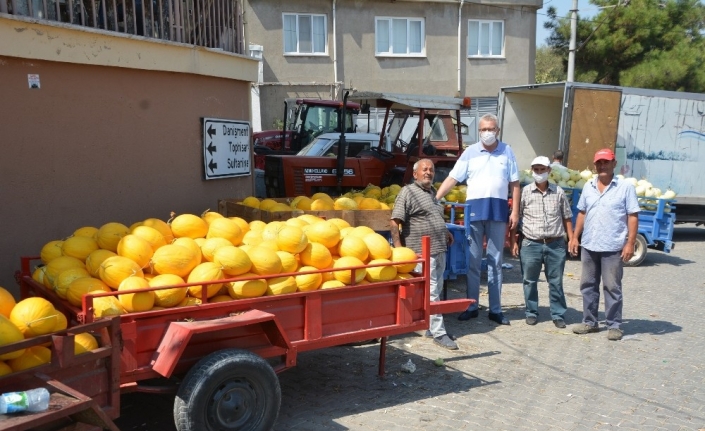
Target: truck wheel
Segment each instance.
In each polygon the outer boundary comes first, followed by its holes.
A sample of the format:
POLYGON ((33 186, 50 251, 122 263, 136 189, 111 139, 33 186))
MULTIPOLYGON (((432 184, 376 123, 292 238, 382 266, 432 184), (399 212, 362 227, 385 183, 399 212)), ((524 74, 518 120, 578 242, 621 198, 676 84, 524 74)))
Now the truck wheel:
POLYGON ((625 263, 625 266, 634 267, 639 265, 643 262, 646 257, 647 251, 647 244, 646 240, 643 235, 637 233, 635 244, 633 257, 629 261, 625 263))
POLYGON ((269 364, 261 357, 248 351, 237 349, 225 349, 211 354, 205 357, 189 370, 179 388, 174 404, 174 419, 177 431, 268 431, 272 429, 278 416, 281 402, 281 391, 277 375, 269 364))

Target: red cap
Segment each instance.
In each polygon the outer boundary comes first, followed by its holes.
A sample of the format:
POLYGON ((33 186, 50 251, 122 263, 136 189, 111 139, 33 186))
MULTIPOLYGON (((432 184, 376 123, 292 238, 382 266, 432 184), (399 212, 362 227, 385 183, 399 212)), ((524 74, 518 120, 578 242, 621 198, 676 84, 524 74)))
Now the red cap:
POLYGON ((598 150, 595 154, 594 159, 594 163, 598 161, 599 160, 615 160, 615 156, 612 150, 606 148, 604 149, 598 150))

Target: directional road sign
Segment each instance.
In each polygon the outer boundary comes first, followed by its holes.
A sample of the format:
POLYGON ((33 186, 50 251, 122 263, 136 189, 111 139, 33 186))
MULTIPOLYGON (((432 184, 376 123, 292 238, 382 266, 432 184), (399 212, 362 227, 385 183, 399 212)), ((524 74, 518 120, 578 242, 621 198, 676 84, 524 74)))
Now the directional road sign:
POLYGON ((206 180, 251 175, 252 171, 252 162, 250 132, 250 123, 246 121, 227 120, 208 118, 203 118, 203 146, 204 174, 206 180))

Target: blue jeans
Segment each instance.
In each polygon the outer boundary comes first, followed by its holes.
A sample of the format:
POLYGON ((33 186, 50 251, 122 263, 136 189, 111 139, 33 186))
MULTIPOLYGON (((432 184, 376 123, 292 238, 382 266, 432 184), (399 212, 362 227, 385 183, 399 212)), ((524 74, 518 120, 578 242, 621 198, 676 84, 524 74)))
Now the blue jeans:
POLYGON ((527 317, 538 317, 538 280, 542 267, 545 266, 545 274, 549 287, 549 297, 550 311, 552 320, 563 319, 567 309, 562 280, 563 276, 566 258, 566 245, 565 240, 561 239, 545 244, 524 239, 521 244, 520 259, 523 281, 523 286, 527 317))
POLYGON ((609 252, 595 252, 582 248, 581 254, 582 270, 580 288, 583 299, 583 323, 596 327, 599 321, 598 314, 600 299, 600 281, 602 281, 604 293, 605 315, 606 326, 610 329, 619 328, 622 322, 623 297, 622 290, 623 263, 621 257, 621 251, 609 252))
POLYGON ((495 314, 501 313, 502 263, 507 223, 494 221, 477 221, 468 223, 470 227, 469 242, 470 252, 468 258, 467 285, 467 297, 477 302, 467 310, 472 311, 478 308, 479 300, 481 266, 483 257, 483 239, 487 237, 487 245, 486 252, 488 271, 489 312, 495 314))

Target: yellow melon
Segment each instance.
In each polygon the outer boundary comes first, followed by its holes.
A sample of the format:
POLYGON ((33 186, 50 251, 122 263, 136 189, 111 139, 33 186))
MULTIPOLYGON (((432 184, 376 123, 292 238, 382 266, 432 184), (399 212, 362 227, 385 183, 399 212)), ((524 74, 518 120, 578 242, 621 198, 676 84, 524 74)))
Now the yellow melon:
POLYGON ((390 260, 386 259, 375 259, 368 262, 368 265, 371 265, 387 263, 390 265, 386 266, 375 266, 366 268, 366 279, 371 282, 389 281, 395 279, 397 274, 397 270, 390 260))
POLYGON ((254 247, 256 246, 252 245, 243 244, 243 245, 238 246, 237 248, 241 250, 246 252, 246 253, 254 247))
POLYGON ((51 352, 47 347, 39 346, 34 346, 26 349, 22 355, 14 359, 9 360, 7 363, 11 368, 15 372, 37 367, 51 362, 51 352))
POLYGON ((90 277, 89 272, 84 268, 70 268, 63 271, 55 280, 54 286, 54 290, 57 294, 57 295, 63 299, 66 299, 68 288, 73 281, 77 279, 86 277, 90 277))
POLYGON ((141 220, 130 225, 129 228, 129 229, 131 233, 136 227, 144 225, 143 224, 143 222, 141 220))
POLYGON ((232 246, 233 244, 228 240, 224 238, 208 238, 201 247, 202 258, 202 262, 212 262, 214 257, 215 252, 222 247, 232 246))
POLYGON ((201 217, 206 223, 210 225, 212 221, 213 221, 220 218, 225 218, 222 214, 208 210, 201 214, 201 217))
POLYGON ((178 304, 174 307, 184 307, 189 306, 200 305, 203 303, 201 299, 193 297, 187 296, 178 304))
POLYGON ((300 274, 295 276, 295 281, 297 286, 297 290, 302 292, 307 291, 311 291, 316 290, 319 288, 323 281, 321 273, 312 273, 309 271, 316 271, 317 268, 310 266, 305 266, 299 269, 300 274))
POLYGON ((202 295, 203 286, 206 286, 206 294, 207 298, 215 296, 220 290, 223 284, 222 282, 212 283, 214 281, 222 280, 224 276, 221 266, 219 264, 212 262, 204 262, 195 267, 188 276, 187 283, 193 283, 202 282, 205 284, 201 285, 189 286, 188 289, 189 294, 194 297, 200 299, 202 295))
MULTIPOLYGON (((352 277, 354 272, 354 278, 356 283, 362 281, 366 275, 366 270, 365 267, 357 269, 349 269, 334 271, 333 276, 334 274, 335 279, 347 285, 351 284, 353 279, 352 277)), ((351 256, 343 256, 334 263, 334 269, 364 266, 363 262, 356 258, 351 256)))
POLYGON ((388 240, 381 235, 377 233, 373 233, 366 235, 362 238, 366 245, 369 251, 369 257, 372 259, 389 259, 392 254, 392 248, 388 240))
POLYGON ((149 264, 154 252, 151 244, 137 235, 130 234, 123 237, 118 244, 117 251, 118 256, 121 256, 129 259, 136 263, 141 268, 146 268, 149 264))
POLYGON ((121 238, 129 234, 130 231, 128 227, 121 223, 115 222, 110 222, 101 226, 96 234, 96 240, 100 248, 116 252, 117 250, 117 246, 121 238))
POLYGON ((76 334, 74 338, 74 354, 75 356, 87 353, 98 348, 99 346, 97 341, 95 337, 89 333, 85 332, 85 333, 76 334))
MULTIPOLYGON (((23 334, 17 326, 9 319, 2 315, 0 315, 0 346, 18 342, 24 340, 25 338, 23 334)), ((18 350, 3 354, 0 355, 0 361, 3 361, 19 357, 24 353, 25 349, 18 350)))
POLYGON ((277 246, 277 241, 272 239, 273 240, 264 240, 257 245, 259 247, 266 248, 276 252, 277 251, 279 251, 278 244, 277 246))
POLYGON ((184 237, 196 238, 205 237, 208 231, 208 225, 206 221, 200 217, 192 214, 181 214, 172 219, 169 225, 175 238, 184 237))
MULTIPOLYGON (((188 291, 187 287, 178 287, 174 288, 164 289, 154 291, 155 297, 155 304, 156 306, 168 308, 173 307, 180 303, 187 295, 188 291)), ((184 280, 179 276, 174 274, 161 274, 149 280, 150 287, 154 287, 171 286, 181 284, 185 284, 184 280)))
MULTIPOLYGON (((98 318, 121 315, 125 313, 125 310, 120 303, 116 297, 112 296, 106 296, 102 297, 97 297, 93 298, 93 308, 94 316, 98 318)), ((88 293, 101 292, 103 290, 98 290, 88 293)))
POLYGON ((369 234, 373 233, 377 233, 374 230, 367 226, 358 226, 353 228, 353 229, 348 235, 358 236, 358 237, 362 238, 369 234))
POLYGON ((244 235, 246 233, 250 230, 250 227, 248 222, 242 218, 238 217, 227 217, 231 220, 236 223, 244 235))
POLYGON ((72 306, 81 307, 82 305, 82 297, 89 292, 99 290, 108 292, 111 291, 110 287, 105 284, 102 280, 91 277, 83 277, 75 280, 70 284, 66 293, 66 298, 72 306))
POLYGON ((310 226, 304 231, 310 242, 316 242, 321 244, 328 248, 336 247, 340 239, 340 229, 333 223, 326 221, 320 221, 322 222, 315 223, 310 226))
POLYGON ((344 287, 347 285, 335 279, 333 280, 324 281, 320 287, 321 290, 337 288, 344 287))
POLYGON ((304 250, 308 242, 308 238, 300 228, 292 225, 284 225, 276 239, 276 243, 279 250, 286 251, 295 254, 299 253, 304 250))
POLYGON ((340 241, 337 248, 338 254, 340 256, 351 256, 355 257, 364 263, 368 259, 369 251, 366 244, 363 239, 358 237, 352 236, 347 236, 340 241))
MULTIPOLYGON (((151 310, 155 302, 155 293, 152 291, 145 291, 143 292, 124 294, 118 295, 118 300, 124 309, 128 312, 139 312, 151 310)), ((148 288, 150 287, 149 281, 140 277, 128 277, 122 281, 118 287, 118 291, 132 290, 148 288)))
POLYGON ((254 247, 248 251, 248 254, 252 263, 251 272, 260 275, 271 275, 280 273, 282 269, 282 262, 278 255, 270 249, 262 247, 254 247))
POLYGON ((230 295, 226 294, 219 294, 209 299, 209 303, 212 303, 225 302, 233 300, 233 299, 230 295))
POLYGON ((63 241, 59 240, 54 240, 45 244, 40 251, 40 255, 41 261, 45 264, 49 263, 53 259, 62 256, 62 247, 63 241))
POLYGON ((4 361, 0 361, 0 377, 7 375, 13 372, 10 366, 5 363, 4 361))
POLYGON ((249 223, 250 230, 258 231, 262 231, 266 226, 267 224, 264 222, 260 220, 254 220, 250 222, 249 223))
POLYGON ((187 276, 191 271, 196 266, 200 263, 200 257, 195 255, 191 250, 180 245, 168 244, 155 251, 151 261, 151 266, 154 272, 158 274, 172 274, 182 278, 187 276))
POLYGON ((44 277, 44 285, 48 288, 53 289, 54 287, 55 280, 61 272, 67 269, 74 268, 84 268, 85 264, 80 260, 74 257, 66 256, 60 256, 50 261, 46 266, 44 277))
POLYGON ((25 338, 28 338, 53 332, 58 322, 54 306, 46 299, 39 297, 31 297, 20 301, 14 306, 10 314, 10 321, 21 331, 25 338))
POLYGON ((114 252, 108 250, 100 249, 91 253, 86 259, 85 266, 90 275, 97 278, 99 277, 100 266, 107 258, 118 255, 114 252))
POLYGON ((74 257, 84 262, 90 253, 99 249, 97 241, 91 237, 83 236, 73 236, 63 241, 61 248, 63 255, 74 257))
POLYGON ((334 201, 329 195, 323 192, 316 192, 318 193, 314 193, 311 197, 311 200, 314 201, 318 199, 323 199, 333 203, 334 201))
POLYGON ((345 228, 341 228, 340 231, 341 239, 342 239, 348 236, 348 234, 354 230, 354 227, 343 227, 345 228))
MULTIPOLYGON (((417 255, 412 249, 405 247, 393 247, 392 250, 391 262, 400 262, 414 260, 418 259, 417 255)), ((408 273, 414 270, 417 265, 416 263, 410 263, 406 264, 395 265, 398 273, 408 273)))
POLYGON ((85 226, 80 228, 79 228, 74 231, 73 236, 83 236, 92 238, 96 238, 95 237, 99 229, 95 227, 91 226, 85 226))
POLYGON ((226 278, 235 276, 249 272, 252 266, 252 263, 248 255, 245 251, 234 246, 225 246, 217 249, 213 256, 213 262, 222 268, 223 273, 226 278))
POLYGON ((155 229, 162 234, 166 244, 172 243, 174 236, 170 226, 164 221, 160 219, 156 218, 148 218, 142 222, 142 226, 150 227, 155 229))
POLYGON ((285 222, 279 221, 272 221, 265 226, 261 233, 262 239, 265 240, 276 240, 281 230, 288 226, 285 222))
POLYGON ((327 220, 329 223, 333 223, 335 225, 340 229, 338 230, 342 230, 343 228, 350 227, 350 226, 349 222, 341 218, 331 218, 327 220))
POLYGON ((264 211, 268 211, 278 203, 278 202, 272 199, 263 199, 259 204, 259 209, 264 211))
POLYGON ((284 223, 290 226, 293 226, 301 228, 308 225, 309 223, 304 220, 297 217, 296 217, 288 219, 284 223))
MULTIPOLYGON (((265 294, 267 290, 267 281, 260 279, 254 279, 250 280, 237 280, 226 284, 227 290, 230 297, 237 299, 241 299, 259 297, 265 294)), ((253 273, 246 273, 241 275, 243 278, 257 276, 253 273)))
POLYGON ((241 203, 246 206, 254 208, 259 208, 260 203, 259 199, 253 196, 248 196, 248 197, 244 199, 241 203))
POLYGON ((266 295, 278 295, 296 292, 297 286, 295 278, 291 276, 284 276, 280 277, 275 277, 267 280, 267 286, 266 295))
POLYGON ((142 225, 136 227, 132 229, 131 234, 140 238, 150 244, 153 251, 155 251, 159 248, 167 244, 167 242, 163 234, 158 230, 152 227, 142 225))
POLYGON ((68 321, 65 315, 61 312, 57 310, 56 311, 55 315, 57 319, 57 323, 55 327, 53 332, 61 331, 67 329, 68 325, 68 321))
POLYGON ((329 250, 322 244, 315 242, 310 242, 304 250, 299 255, 301 262, 305 265, 315 267, 319 269, 324 269, 328 267, 332 261, 332 256, 329 250))
POLYGON ((289 206, 293 209, 297 209, 297 206, 300 201, 305 198, 306 198, 306 196, 300 195, 295 197, 289 202, 289 206))
POLYGON ((263 230, 251 230, 246 233, 243 237, 242 244, 245 245, 256 245, 260 244, 263 240, 262 236, 263 230))
POLYGON ((240 245, 245 233, 240 228, 236 222, 227 218, 220 217, 212 220, 209 225, 209 229, 206 236, 207 239, 214 238, 223 238, 229 241, 232 245, 236 246, 240 245))
POLYGON ((277 204, 269 208, 269 211, 274 212, 280 212, 291 211, 292 209, 290 206, 284 203, 277 203, 277 204))
POLYGON ((334 210, 334 204, 332 200, 324 199, 315 199, 311 204, 311 210, 314 211, 325 211, 334 210))
POLYGON ((358 210, 358 205, 353 199, 345 197, 341 197, 334 201, 334 210, 358 210))
POLYGON ((202 246, 198 244, 198 240, 202 240, 204 244, 206 240, 204 238, 194 239, 187 237, 182 237, 174 240, 172 244, 182 246, 190 250, 193 254, 197 263, 195 264, 199 264, 202 262, 203 258, 201 247, 202 246))
POLYGON ((296 272, 299 267, 299 263, 294 254, 284 251, 279 250, 275 253, 280 257, 282 264, 282 268, 281 273, 289 273, 296 272))
MULTIPOLYGON (((46 269, 46 265, 43 265, 38 267, 33 271, 32 275, 32 279, 36 281, 38 283, 42 285, 44 285, 44 278, 46 269)), ((0 308, 2 308, 1 305, 0 308)))
POLYGON ((311 205, 313 201, 313 200, 307 197, 303 197, 303 198, 299 200, 296 204, 296 209, 304 210, 306 211, 311 210, 311 205))
POLYGON ((144 277, 144 274, 140 265, 131 259, 119 255, 117 256, 109 257, 101 264, 99 272, 99 277, 105 284, 114 289, 117 289, 120 283, 126 278, 132 276, 144 277))
POLYGON ((9 318, 10 313, 16 304, 16 301, 14 297, 9 291, 4 288, 0 286, 0 315, 9 318))
POLYGON ((206 238, 195 238, 193 239, 194 241, 200 247, 198 248, 202 247, 206 240, 206 238))
POLYGON ((412 276, 414 275, 407 273, 399 273, 398 271, 397 275, 396 280, 406 280, 414 277, 412 276))

